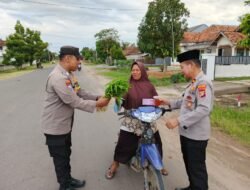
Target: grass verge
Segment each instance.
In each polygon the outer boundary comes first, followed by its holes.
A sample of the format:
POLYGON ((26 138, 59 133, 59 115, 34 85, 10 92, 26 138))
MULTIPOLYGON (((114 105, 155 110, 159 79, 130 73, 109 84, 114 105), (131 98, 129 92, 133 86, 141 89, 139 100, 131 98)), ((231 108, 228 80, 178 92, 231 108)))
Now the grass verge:
POLYGON ((246 80, 250 80, 250 77, 227 77, 225 78, 216 78, 215 81, 233 81, 246 80))
MULTIPOLYGON (((98 69, 100 74, 107 77, 111 79, 121 79, 128 80, 130 76, 130 69, 128 68, 123 68, 119 69, 98 69)), ((149 77, 149 79, 155 87, 156 86, 167 86, 171 84, 170 79, 169 77, 159 79, 154 77, 149 77)))
MULTIPOLYGON (((28 66, 24 68, 18 69, 15 68, 13 69, 8 70, 0 71, 0 80, 3 80, 19 76, 23 75, 27 73, 29 73, 37 69, 35 65, 31 65, 33 66, 28 66)), ((49 63, 44 63, 43 66, 45 68, 49 67, 53 64, 49 63)))
POLYGON ((130 73, 129 69, 123 68, 125 69, 102 69, 104 68, 100 69, 98 67, 97 71, 98 69, 98 73, 111 79, 121 79, 128 80, 130 75, 130 73))
POLYGON ((213 111, 211 115, 211 122, 213 126, 214 127, 218 128, 233 137, 237 139, 244 144, 249 145, 250 145, 250 118, 249 120, 250 112, 250 107, 238 108, 231 108, 219 105, 215 105, 213 111))
POLYGON ((15 77, 20 76, 27 73, 32 72, 35 68, 35 66, 28 66, 28 67, 20 69, 12 69, 4 71, 0 71, 0 80, 3 80, 15 77))

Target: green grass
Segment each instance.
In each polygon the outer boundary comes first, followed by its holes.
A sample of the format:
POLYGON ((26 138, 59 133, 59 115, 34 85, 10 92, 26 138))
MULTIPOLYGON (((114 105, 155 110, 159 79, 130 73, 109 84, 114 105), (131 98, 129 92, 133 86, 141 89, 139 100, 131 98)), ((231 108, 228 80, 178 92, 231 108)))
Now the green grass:
POLYGON ((241 142, 245 144, 250 145, 250 107, 239 108, 235 108, 225 107, 219 105, 215 105, 213 111, 211 115, 211 120, 212 126, 218 128, 233 137, 237 139, 241 142))
POLYGON ((99 73, 111 79, 117 79, 128 80, 130 76, 130 72, 129 69, 112 69, 114 70, 108 69, 96 69, 99 70, 99 73))
POLYGON ((32 72, 35 68, 34 66, 30 66, 25 68, 19 69, 13 69, 2 71, 0 71, 0 80, 8 79, 11 78, 15 77, 20 76, 27 73, 32 72))
MULTIPOLYGON (((9 70, 0 71, 0 80, 8 79, 11 78, 15 77, 20 76, 27 73, 32 72, 32 71, 37 69, 35 65, 31 65, 33 66, 28 66, 24 68, 18 69, 14 68, 9 70)), ((53 64, 50 63, 44 63, 42 64, 44 68, 49 67, 53 64)))
MULTIPOLYGON (((99 70, 99 73, 111 79, 121 79, 128 80, 130 76, 130 69, 128 68, 124 68, 120 69, 112 69, 114 70, 108 69, 96 69, 99 70)), ((149 77, 149 79, 155 87, 156 86, 167 86, 171 84, 170 79, 171 78, 166 78, 158 79, 154 77, 149 77)))
POLYGON ((215 81, 231 81, 246 80, 250 80, 250 76, 248 77, 232 77, 220 78, 216 78, 215 81))
POLYGON ((167 86, 171 84, 172 84, 169 77, 168 79, 167 77, 165 78, 157 79, 159 78, 149 77, 150 80, 154 86, 167 86))
POLYGON ((84 61, 83 64, 89 66, 96 66, 99 65, 88 61, 84 61))

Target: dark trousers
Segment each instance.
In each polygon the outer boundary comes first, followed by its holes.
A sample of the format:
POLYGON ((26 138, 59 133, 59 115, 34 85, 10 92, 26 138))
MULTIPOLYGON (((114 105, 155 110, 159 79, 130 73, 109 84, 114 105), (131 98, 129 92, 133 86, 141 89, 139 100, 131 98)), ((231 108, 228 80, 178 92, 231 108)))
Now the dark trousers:
POLYGON ((208 188, 208 176, 206 166, 206 149, 208 141, 209 140, 200 141, 189 139, 185 137, 181 136, 180 135, 181 148, 185 165, 187 174, 189 179, 190 185, 191 190, 207 190, 208 188))
MULTIPOLYGON (((138 147, 139 141, 141 137, 136 135, 136 134, 122 130, 120 130, 120 132, 117 144, 115 149, 114 158, 115 161, 125 164, 127 164, 136 153, 138 147)), ((162 143, 160 135, 158 131, 154 134, 155 142, 155 143, 162 158, 162 143)))
POLYGON ((67 187, 69 183, 69 181, 71 177, 70 154, 71 156, 71 133, 64 135, 49 135, 45 134, 46 138, 46 143, 48 146, 48 148, 50 155, 53 159, 53 161, 57 178, 57 180, 61 187, 67 187))

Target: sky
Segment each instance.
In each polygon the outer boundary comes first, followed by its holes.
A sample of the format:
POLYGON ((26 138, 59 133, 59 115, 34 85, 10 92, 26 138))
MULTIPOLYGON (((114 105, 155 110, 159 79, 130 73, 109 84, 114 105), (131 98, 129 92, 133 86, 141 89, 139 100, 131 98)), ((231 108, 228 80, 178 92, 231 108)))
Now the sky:
MULTIPOLYGON (((35 30, 40 31, 42 40, 49 43, 49 50, 58 52, 61 46, 66 45, 72 45, 81 48, 86 47, 95 48, 95 39, 94 35, 103 29, 114 28, 118 31, 121 41, 133 43, 137 42, 138 27, 148 8, 148 2, 153 0, 0 0, 0 38, 5 40, 8 35, 14 33, 14 27, 17 20, 20 20, 23 26, 35 30)), ((201 24, 206 24, 209 26, 213 24, 228 25, 239 25, 238 17, 250 11, 250 6, 244 6, 244 0, 181 0, 190 12, 190 16, 187 20, 189 27, 201 24)))

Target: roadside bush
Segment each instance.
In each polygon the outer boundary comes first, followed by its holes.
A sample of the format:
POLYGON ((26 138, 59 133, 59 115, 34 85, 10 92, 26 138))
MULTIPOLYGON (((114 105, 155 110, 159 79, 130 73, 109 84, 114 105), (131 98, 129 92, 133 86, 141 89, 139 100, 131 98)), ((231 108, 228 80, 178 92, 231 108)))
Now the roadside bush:
POLYGON ((161 65, 160 68, 160 69, 162 73, 164 69, 164 65, 161 65))
POLYGON ((116 62, 117 66, 122 68, 125 67, 130 67, 132 63, 131 60, 117 60, 116 62))
POLYGON ((174 74, 170 77, 170 81, 173 83, 177 83, 186 82, 187 81, 182 73, 176 73, 178 74, 174 74))
MULTIPOLYGON (((161 72, 165 72, 164 71, 164 65, 162 65, 158 68, 160 68, 161 72)), ((167 71, 167 69, 169 65, 166 65, 165 68, 166 66, 165 70, 166 69, 165 71, 167 71)))
POLYGON ((158 79, 153 77, 149 77, 150 81, 152 82, 154 86, 167 86, 171 84, 171 83, 170 79, 166 77, 164 78, 158 79))
POLYGON ((97 60, 93 57, 92 57, 88 60, 91 60, 89 61, 95 64, 103 64, 103 62, 99 57, 97 60))

